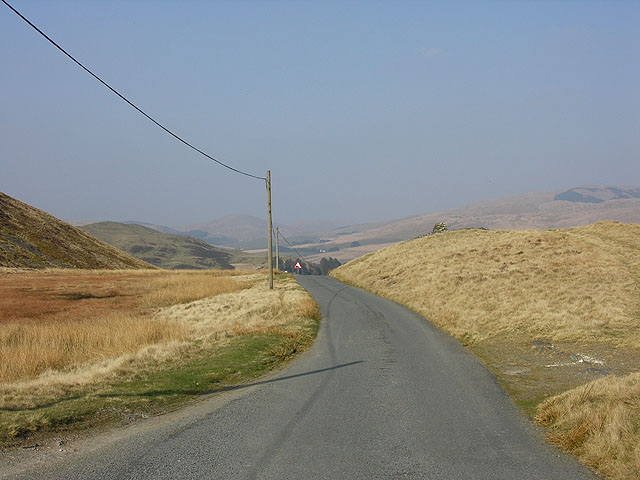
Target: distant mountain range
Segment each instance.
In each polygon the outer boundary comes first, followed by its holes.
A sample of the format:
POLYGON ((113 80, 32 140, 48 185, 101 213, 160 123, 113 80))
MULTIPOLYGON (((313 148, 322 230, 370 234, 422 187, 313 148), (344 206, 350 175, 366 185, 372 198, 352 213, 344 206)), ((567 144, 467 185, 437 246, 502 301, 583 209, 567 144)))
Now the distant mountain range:
POLYGON ((601 203, 612 200, 628 199, 633 198, 640 198, 640 188, 634 187, 628 187, 624 188, 608 186, 610 187, 580 187, 574 188, 556 195, 553 200, 561 201, 561 200, 578 203, 601 203))
POLYGON ((127 254, 83 231, 47 213, 0 192, 0 267, 27 268, 47 268, 51 267, 101 269, 128 269, 155 268, 151 265, 127 254))
MULTIPOLYGON (((298 251, 311 261, 317 261, 327 255, 346 261, 397 242, 430 233, 435 223, 445 222, 450 229, 477 227, 491 229, 539 229, 564 228, 585 225, 604 220, 640 223, 640 187, 612 186, 583 186, 559 191, 518 195, 483 201, 457 208, 403 218, 396 220, 345 226, 328 230, 322 226, 299 228, 280 225, 281 230, 298 251)), ((266 248, 266 220, 246 215, 232 215, 223 218, 173 229, 168 227, 137 222, 125 222, 139 224, 167 234, 186 235, 200 239, 212 245, 251 251, 255 253, 264 252, 266 248)), ((285 244, 281 243, 281 252, 289 251, 285 244)))
POLYGON ((332 255, 342 261, 353 259, 394 243, 430 233, 435 223, 445 222, 450 229, 478 227, 494 230, 501 229, 515 230, 565 228, 580 226, 603 220, 640 223, 640 188, 615 186, 582 186, 563 191, 540 193, 531 193, 478 202, 467 206, 385 222, 344 227, 324 233, 319 242, 312 242, 296 247, 311 261, 317 260, 333 249, 332 255))
POLYGON ((243 250, 264 247, 267 240, 267 224, 266 220, 248 215, 232 215, 207 222, 192 225, 180 228, 181 232, 201 239, 215 245, 222 245, 228 247, 237 248, 243 250))
MULTIPOLYGON (((202 240, 212 245, 241 250, 248 250, 266 248, 267 238, 267 223, 265 219, 243 214, 236 214, 206 222, 175 228, 138 221, 124 221, 118 223, 140 225, 166 234, 185 235, 202 240)), ((279 225, 281 232, 298 243, 302 240, 317 239, 323 225, 330 223, 325 221, 315 230, 310 222, 301 227, 293 226, 279 225)), ((82 221, 73 223, 78 226, 87 225, 91 222, 82 221)))

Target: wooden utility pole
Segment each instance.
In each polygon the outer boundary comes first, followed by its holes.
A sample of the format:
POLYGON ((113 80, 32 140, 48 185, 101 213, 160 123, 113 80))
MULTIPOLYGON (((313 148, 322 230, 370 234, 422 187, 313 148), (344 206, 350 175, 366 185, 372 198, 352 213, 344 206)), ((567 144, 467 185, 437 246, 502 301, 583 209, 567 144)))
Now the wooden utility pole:
POLYGON ((279 228, 277 225, 276 228, 276 270, 279 271, 279 228))
POLYGON ((270 170, 267 170, 266 181, 267 192, 268 208, 268 257, 269 279, 269 287, 272 291, 273 287, 273 262, 272 239, 273 232, 272 229, 272 220, 271 197, 271 179, 270 170))

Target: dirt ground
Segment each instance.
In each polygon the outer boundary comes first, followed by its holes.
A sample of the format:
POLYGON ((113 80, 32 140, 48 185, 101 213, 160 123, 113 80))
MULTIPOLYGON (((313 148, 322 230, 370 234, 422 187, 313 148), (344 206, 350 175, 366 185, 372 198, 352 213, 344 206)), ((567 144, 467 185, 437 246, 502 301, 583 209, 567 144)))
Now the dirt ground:
POLYGON ((640 349, 622 348, 600 343, 588 343, 554 342, 547 338, 531 339, 498 338, 481 342, 472 346, 471 350, 482 359, 506 390, 511 394, 514 401, 522 407, 529 416, 535 415, 535 406, 546 398, 571 389, 588 382, 611 374, 621 376, 640 370, 640 349))

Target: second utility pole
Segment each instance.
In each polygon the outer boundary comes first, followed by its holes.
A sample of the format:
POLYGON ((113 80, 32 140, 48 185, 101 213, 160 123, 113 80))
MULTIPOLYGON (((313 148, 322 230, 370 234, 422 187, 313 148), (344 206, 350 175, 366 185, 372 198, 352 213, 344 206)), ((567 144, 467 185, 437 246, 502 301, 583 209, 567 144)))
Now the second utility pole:
POLYGON ((279 270, 279 228, 280 227, 276 226, 276 263, 275 267, 278 272, 279 270))
POLYGON ((273 290, 273 263, 272 240, 272 223, 271 200, 271 181, 270 170, 267 170, 266 181, 267 194, 268 204, 268 257, 269 279, 269 289, 273 290))

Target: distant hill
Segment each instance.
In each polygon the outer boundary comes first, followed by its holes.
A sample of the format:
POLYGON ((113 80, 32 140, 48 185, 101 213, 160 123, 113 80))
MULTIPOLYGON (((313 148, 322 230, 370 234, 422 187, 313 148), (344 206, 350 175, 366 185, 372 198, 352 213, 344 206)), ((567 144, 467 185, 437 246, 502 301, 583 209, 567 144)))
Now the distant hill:
POLYGON ((634 335, 640 346, 640 329, 636 328, 636 308, 620 308, 609 314, 618 305, 637 305, 637 288, 640 284, 640 223, 599 222, 595 224, 568 229, 514 231, 510 230, 492 231, 470 229, 436 234, 409 240, 348 263, 333 271, 332 275, 342 280, 407 305, 458 338, 470 343, 484 341, 509 332, 512 338, 523 335, 532 337, 541 336, 554 339, 583 335, 574 340, 624 338, 634 335), (607 323, 596 323, 607 312, 607 323), (579 299, 589 299, 579 304, 579 299))
POLYGON ((156 266, 167 269, 233 269, 232 264, 235 254, 231 251, 217 248, 202 240, 183 235, 168 234, 137 224, 128 224, 112 222, 100 222, 83 226, 81 228, 102 240, 132 255, 156 266))
MULTIPOLYGON (((560 192, 540 193, 531 193, 478 202, 464 207, 401 219, 377 226, 373 229, 363 228, 361 241, 376 238, 396 241, 431 232, 434 222, 443 221, 451 228, 481 227, 493 230, 498 229, 537 229, 566 228, 594 223, 598 221, 607 220, 626 222, 640 222, 640 197, 616 195, 612 191, 627 192, 640 191, 632 187, 624 189, 616 187, 583 187, 560 192), (580 193, 585 190, 591 193, 587 196, 580 193)), ((358 241, 360 235, 356 233, 353 239, 358 241)), ((347 234, 346 238, 351 239, 347 234)))
MULTIPOLYGON (((153 224, 144 222, 132 221, 123 221, 118 223, 127 224, 132 224, 139 225, 167 234, 178 234, 181 233, 172 228, 160 225, 153 224)), ((94 223, 100 223, 98 222, 86 222, 82 225, 88 225, 94 223)))
MULTIPOLYGON (((191 227, 186 227, 182 230, 178 230, 170 227, 139 221, 120 221, 116 223, 128 225, 138 225, 152 229, 166 234, 184 235, 203 240, 208 243, 213 245, 224 246, 230 248, 234 248, 241 243, 237 238, 229 237, 222 235, 217 235, 204 230, 188 229, 191 227)), ((81 220, 77 220, 69 222, 73 225, 78 227, 82 227, 101 222, 81 220)))
POLYGON ((266 246, 267 238, 267 224, 266 220, 248 215, 230 215, 225 217, 207 222, 187 226, 179 229, 181 232, 198 238, 215 245, 223 245, 229 247, 240 249, 263 248, 266 246))
POLYGON ((99 240, 93 236, 47 213, 0 192, 0 267, 35 268, 62 267, 67 268, 108 269, 128 269, 153 268, 153 266, 99 240))
MULTIPOLYGON (((184 234, 198 238, 214 245, 243 250, 266 249, 267 243, 267 223, 265 219, 247 215, 236 214, 205 222, 179 228, 179 234, 184 234)), ((321 219, 316 221, 299 222, 292 225, 284 225, 274 220, 274 229, 277 224, 281 233, 286 236, 288 240, 296 244, 320 241, 320 233, 341 223, 321 219)))
POLYGON ((601 203, 612 200, 628 199, 635 198, 640 198, 640 188, 632 187, 577 187, 561 193, 555 196, 554 201, 563 200, 578 203, 601 203))
POLYGON ((586 225, 605 220, 640 223, 640 188, 616 186, 582 186, 563 191, 540 193, 531 193, 483 201, 453 209, 409 217, 393 221, 342 227, 323 234, 321 242, 297 246, 310 261, 318 260, 324 253, 317 253, 320 249, 328 251, 342 261, 356 258, 394 243, 430 233, 435 223, 444 222, 452 229, 479 227, 492 230, 507 229, 512 230, 566 228, 586 225))

